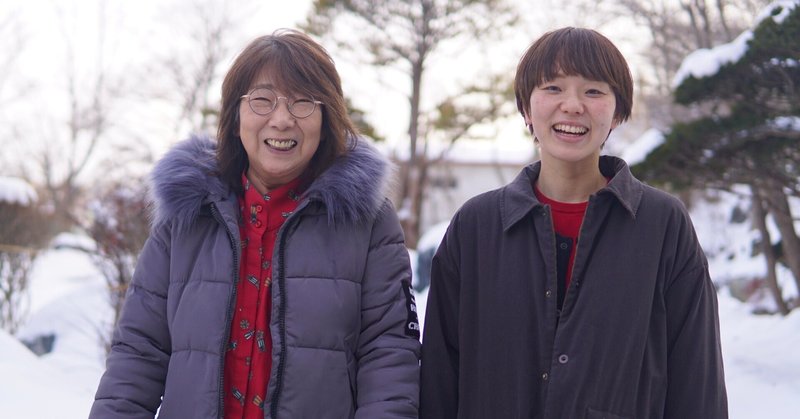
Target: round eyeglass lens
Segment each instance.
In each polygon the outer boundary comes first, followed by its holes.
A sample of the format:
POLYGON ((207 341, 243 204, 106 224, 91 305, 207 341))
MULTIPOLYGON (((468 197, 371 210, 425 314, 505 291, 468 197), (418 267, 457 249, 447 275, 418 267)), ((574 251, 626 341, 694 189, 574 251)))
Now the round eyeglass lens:
POLYGON ((316 105, 312 99, 302 98, 303 99, 298 99, 293 102, 290 107, 290 113, 298 118, 304 118, 310 116, 314 112, 316 105))
POLYGON ((277 101, 277 96, 274 91, 264 88, 253 89, 249 95, 249 104, 251 108, 256 114, 263 115, 267 115, 275 109, 277 101))

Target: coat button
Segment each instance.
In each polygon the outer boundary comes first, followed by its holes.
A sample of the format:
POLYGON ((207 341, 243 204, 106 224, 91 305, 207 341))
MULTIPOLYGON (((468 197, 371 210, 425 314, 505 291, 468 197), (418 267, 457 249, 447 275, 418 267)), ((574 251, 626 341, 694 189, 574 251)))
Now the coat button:
POLYGON ((568 355, 564 354, 560 354, 558 358, 558 362, 562 364, 566 364, 569 360, 569 359, 568 355))
POLYGON ((546 298, 547 296, 548 298, 552 296, 552 294, 551 290, 546 290, 545 294, 546 298))
POLYGON ((547 379, 548 381, 549 376, 547 372, 546 372, 542 374, 542 380, 546 381, 547 379))
POLYGON ((560 247, 562 250, 566 250, 568 248, 568 244, 566 243, 562 243, 561 242, 560 247))

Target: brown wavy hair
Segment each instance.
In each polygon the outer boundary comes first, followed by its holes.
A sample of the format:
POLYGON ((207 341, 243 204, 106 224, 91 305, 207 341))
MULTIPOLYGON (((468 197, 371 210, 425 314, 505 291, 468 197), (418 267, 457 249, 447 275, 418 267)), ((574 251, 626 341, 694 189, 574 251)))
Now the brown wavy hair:
POLYGON ((322 102, 318 110, 322 112, 322 122, 320 144, 309 165, 309 174, 313 180, 327 169, 336 158, 346 153, 357 142, 357 130, 349 116, 342 90, 340 78, 332 59, 325 49, 307 35, 296 30, 280 29, 272 34, 255 38, 236 58, 222 83, 222 98, 218 130, 218 146, 216 155, 220 178, 239 195, 243 194, 241 175, 249 166, 246 153, 239 136, 239 114, 240 96, 247 94, 254 80, 266 70, 273 81, 288 92, 302 93, 322 102))

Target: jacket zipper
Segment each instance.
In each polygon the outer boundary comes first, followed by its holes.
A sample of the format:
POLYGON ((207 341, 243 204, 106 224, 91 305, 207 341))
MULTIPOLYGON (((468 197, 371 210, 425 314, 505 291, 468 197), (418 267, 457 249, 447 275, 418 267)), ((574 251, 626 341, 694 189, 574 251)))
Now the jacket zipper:
POLYGON ((283 377, 285 369, 286 347, 286 308, 287 294, 285 272, 285 248, 288 231, 297 214, 308 205, 308 201, 303 201, 292 213, 279 230, 277 253, 278 253, 278 283, 281 291, 280 298, 280 304, 278 314, 278 320, 280 340, 280 354, 276 373, 275 390, 270 401, 270 418, 277 419, 278 403, 283 383, 283 377))
POLYGON ((233 285, 231 294, 229 298, 228 307, 226 314, 226 324, 220 352, 220 360, 218 393, 219 397, 219 409, 218 414, 219 418, 223 418, 224 414, 224 396, 223 392, 224 380, 224 363, 227 343, 230 332, 233 304, 236 298, 238 279, 239 281, 239 250, 242 246, 237 246, 237 241, 234 235, 222 218, 220 213, 215 203, 211 203, 211 211, 215 220, 224 227, 230 240, 234 258, 233 285))

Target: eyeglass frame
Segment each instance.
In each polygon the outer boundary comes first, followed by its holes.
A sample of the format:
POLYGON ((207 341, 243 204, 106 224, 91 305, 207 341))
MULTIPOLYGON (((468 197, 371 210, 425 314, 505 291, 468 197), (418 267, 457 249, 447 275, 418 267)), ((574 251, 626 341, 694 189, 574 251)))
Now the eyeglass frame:
POLYGON ((315 99, 311 96, 307 98, 297 99, 291 101, 287 96, 280 96, 273 89, 266 87, 255 87, 247 94, 240 96, 240 99, 247 99, 248 105, 255 114, 262 116, 268 116, 276 110, 281 99, 285 99, 288 112, 295 118, 300 119, 305 119, 312 115, 316 110, 318 105, 324 105, 324 103, 315 99), (251 103, 251 97, 253 92, 260 89, 268 90, 275 94, 276 99, 273 108, 268 112, 264 114, 257 112, 253 107, 251 103), (308 115, 302 116, 298 116, 293 113, 292 110, 293 105, 299 100, 305 100, 308 99, 314 104, 314 107, 308 115))

